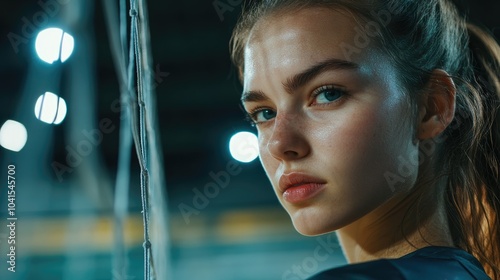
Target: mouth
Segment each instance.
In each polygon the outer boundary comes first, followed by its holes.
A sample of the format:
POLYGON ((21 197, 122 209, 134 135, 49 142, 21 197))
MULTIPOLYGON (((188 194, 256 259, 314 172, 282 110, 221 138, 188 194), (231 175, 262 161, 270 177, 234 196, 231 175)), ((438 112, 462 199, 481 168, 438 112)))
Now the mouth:
POLYGON ((315 196, 324 189, 326 185, 326 181, 315 177, 310 176, 306 174, 298 172, 293 172, 288 174, 284 174, 280 177, 279 184, 279 188, 285 201, 296 204, 309 200, 315 196))

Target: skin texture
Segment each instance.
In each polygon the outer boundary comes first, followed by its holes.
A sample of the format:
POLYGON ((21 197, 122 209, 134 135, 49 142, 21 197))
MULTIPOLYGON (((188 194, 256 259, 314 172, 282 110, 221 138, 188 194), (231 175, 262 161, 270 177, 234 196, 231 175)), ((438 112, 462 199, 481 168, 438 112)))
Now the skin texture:
POLYGON ((433 81, 422 98, 416 126, 408 100, 399 81, 398 72, 386 55, 371 44, 348 56, 340 43, 355 44, 357 22, 349 12, 317 7, 272 14, 258 22, 251 32, 245 49, 244 92, 242 99, 245 109, 257 122, 261 162, 280 202, 289 214, 297 231, 305 235, 318 235, 336 230, 345 254, 351 263, 384 257, 398 257, 429 244, 447 246, 452 246, 438 186, 417 186, 418 177, 425 175, 426 164, 406 164, 404 175, 400 172, 402 164, 419 154, 419 141, 436 137, 453 119, 454 102, 454 84, 444 71, 436 70, 433 81), (325 181, 325 187, 316 195, 299 203, 291 203, 285 199, 279 187, 280 176, 294 172, 299 172, 325 181), (331 59, 349 61, 338 67, 324 67, 300 85, 292 85, 293 76, 331 59), (401 236, 402 221, 408 207, 423 192, 426 211, 418 220, 411 210, 405 229, 409 241, 401 236), (388 181, 387 172, 399 175, 404 179, 396 183, 388 181))

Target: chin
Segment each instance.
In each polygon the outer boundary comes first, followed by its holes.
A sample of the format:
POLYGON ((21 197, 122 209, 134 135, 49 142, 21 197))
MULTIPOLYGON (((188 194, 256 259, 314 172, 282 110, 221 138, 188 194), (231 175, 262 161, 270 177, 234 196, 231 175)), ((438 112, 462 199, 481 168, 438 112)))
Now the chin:
MULTIPOLYGON (((336 230, 341 227, 330 220, 320 216, 323 216, 318 213, 314 213, 313 209, 300 209, 292 212, 288 211, 293 224, 296 230, 301 234, 305 236, 315 236, 324 234, 329 233, 336 230)), ((331 219, 331 214, 329 218, 331 219)))

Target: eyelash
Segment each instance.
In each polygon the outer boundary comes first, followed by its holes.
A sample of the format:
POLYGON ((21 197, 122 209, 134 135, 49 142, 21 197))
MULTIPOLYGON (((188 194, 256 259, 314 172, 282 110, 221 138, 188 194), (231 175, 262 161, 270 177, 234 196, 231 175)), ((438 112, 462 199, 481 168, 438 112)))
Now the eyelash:
POLYGON ((270 110, 269 108, 265 107, 258 107, 248 112, 247 112, 245 116, 245 120, 249 122, 253 128, 254 127, 263 122, 258 122, 254 119, 256 119, 256 115, 262 111, 268 109, 266 110, 270 110))
MULTIPOLYGON (((314 105, 317 106, 327 106, 340 100, 345 98, 348 92, 342 87, 337 86, 333 85, 324 85, 314 90, 311 95, 312 99, 314 100, 321 94, 328 90, 332 90, 339 91, 341 95, 341 96, 334 100, 327 103, 318 103, 314 105)), ((266 122, 267 121, 257 122, 256 119, 256 115, 261 112, 265 110, 273 110, 268 107, 257 107, 246 113, 245 119, 255 128, 258 124, 266 122)))
POLYGON ((322 106, 329 105, 333 103, 335 103, 344 98, 345 98, 348 92, 345 89, 345 88, 333 85, 325 85, 320 87, 313 91, 312 95, 312 99, 315 100, 318 96, 326 91, 337 91, 340 93, 340 97, 327 103, 317 103, 316 106, 322 106))

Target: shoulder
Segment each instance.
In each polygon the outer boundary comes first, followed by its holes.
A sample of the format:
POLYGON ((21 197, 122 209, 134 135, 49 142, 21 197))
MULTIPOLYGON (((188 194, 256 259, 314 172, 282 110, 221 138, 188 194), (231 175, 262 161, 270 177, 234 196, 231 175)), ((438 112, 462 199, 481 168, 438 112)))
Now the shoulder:
POLYGON ((431 246, 423 248, 397 259, 384 259, 339 267, 322 272, 308 279, 312 280, 343 279, 369 280, 367 279, 405 279, 409 280, 418 279, 457 279, 466 280, 470 279, 481 280, 485 280, 490 279, 484 271, 480 263, 471 255, 461 249, 446 247, 431 246))

